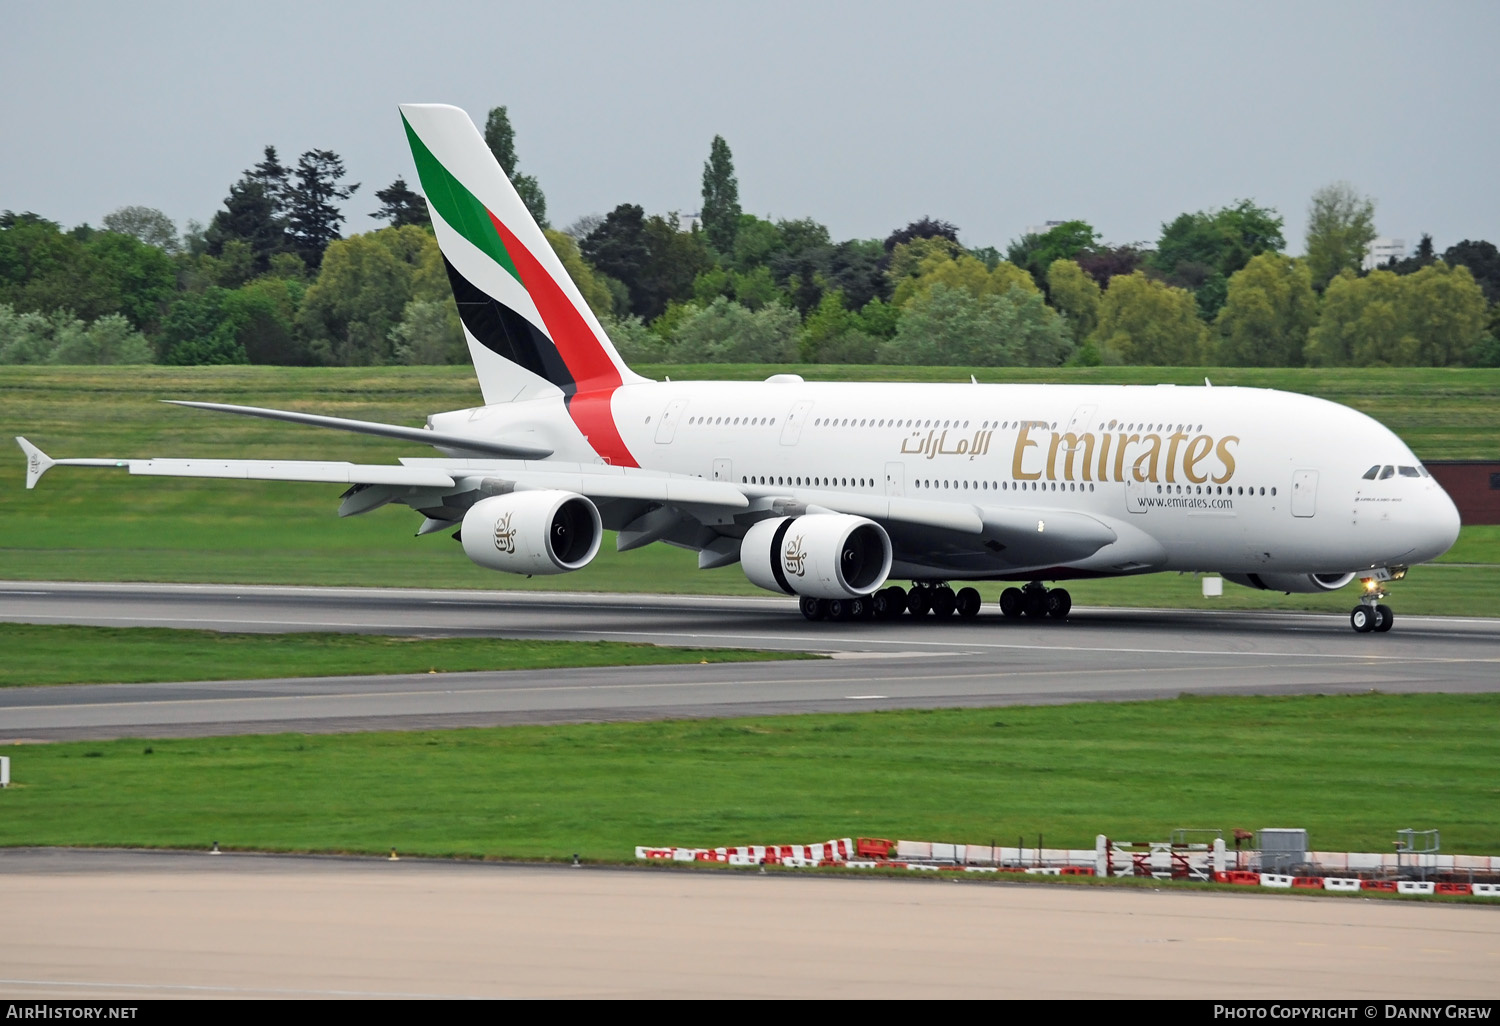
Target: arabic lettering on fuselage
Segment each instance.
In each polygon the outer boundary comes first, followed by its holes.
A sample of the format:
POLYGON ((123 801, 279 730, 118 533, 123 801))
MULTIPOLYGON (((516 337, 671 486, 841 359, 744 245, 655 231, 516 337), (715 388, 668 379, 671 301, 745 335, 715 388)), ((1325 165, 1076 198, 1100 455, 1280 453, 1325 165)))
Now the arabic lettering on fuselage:
MULTIPOLYGON (((1129 477, 1140 483, 1176 483, 1180 478, 1190 483, 1226 483, 1233 477, 1236 467, 1234 451, 1241 439, 1234 435, 1215 436, 1179 431, 1168 434, 1152 432, 1058 432, 1043 421, 1020 422, 1012 454, 1011 477, 1017 481, 1036 480, 1123 482, 1129 477)), ((924 433, 916 430, 901 442, 900 453, 934 460, 940 456, 965 456, 970 460, 989 454, 995 430, 981 430, 950 439, 950 430, 929 429, 924 433)))

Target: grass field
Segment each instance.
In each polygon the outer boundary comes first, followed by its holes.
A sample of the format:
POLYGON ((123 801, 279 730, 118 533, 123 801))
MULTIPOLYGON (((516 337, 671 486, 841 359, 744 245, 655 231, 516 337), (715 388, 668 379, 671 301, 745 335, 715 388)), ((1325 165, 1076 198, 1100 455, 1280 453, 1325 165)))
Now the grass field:
POLYGON ((1166 839, 1173 828, 1305 827, 1318 850, 1388 851, 1398 828, 1440 828, 1444 852, 1500 853, 1500 791, 1492 772, 1500 757, 1500 695, 1369 695, 1340 697, 1192 698, 1152 702, 394 733, 86 742, 8 748, 14 785, 0 794, 0 845, 209 846, 290 851, 385 852, 467 857, 629 860, 637 844, 703 846, 820 841, 837 835, 1014 844, 1021 837, 1059 847, 1092 847, 1096 833, 1137 840, 1166 839))
MULTIPOLYGON (((24 462, 14 449, 10 460, 0 459, 0 578, 16 579, 179 581, 756 594, 738 567, 697 572, 694 554, 657 545, 619 556, 609 540, 592 566, 575 574, 529 580, 482 570, 465 559, 444 533, 413 539, 418 517, 407 509, 388 507, 354 519, 335 516, 339 486, 133 478, 118 472, 59 468, 33 492, 24 491, 24 462)), ((468 367, 332 369, 266 368, 2 368, 0 372, 0 427, 6 435, 25 434, 55 456, 199 455, 228 457, 318 456, 381 463, 415 451, 402 443, 165 406, 155 399, 186 398, 305 410, 417 425, 427 413, 481 402, 468 367)), ((1494 456, 1500 437, 1500 370, 1381 369, 1349 371, 1149 368, 980 369, 979 380, 1193 383, 1208 375, 1218 384, 1262 385, 1318 394, 1364 409, 1395 428, 1425 459, 1494 456)), ((1222 600, 1203 600, 1197 578, 1155 575, 1126 581, 1084 582, 1071 587, 1076 603, 1342 610, 1354 603, 1344 592, 1309 596, 1266 595, 1230 586, 1222 600)), ((1394 591, 1397 611, 1468 614, 1494 609, 1500 596, 1500 569, 1420 567, 1394 591)), ((811 379, 968 380, 968 368, 794 367, 811 379)), ((1446 563, 1500 564, 1500 528, 1468 528, 1446 563)), ((651 376, 760 378, 771 369, 761 366, 642 367, 651 376)), ((988 601, 998 596, 999 585, 982 588, 988 601)))
POLYGON ((108 628, 0 623, 0 688, 32 685, 257 679, 288 676, 437 673, 485 670, 530 670, 573 667, 695 663, 814 658, 803 654, 724 649, 699 649, 610 642, 543 641, 466 638, 424 639, 328 633, 250 634, 155 628, 108 628))

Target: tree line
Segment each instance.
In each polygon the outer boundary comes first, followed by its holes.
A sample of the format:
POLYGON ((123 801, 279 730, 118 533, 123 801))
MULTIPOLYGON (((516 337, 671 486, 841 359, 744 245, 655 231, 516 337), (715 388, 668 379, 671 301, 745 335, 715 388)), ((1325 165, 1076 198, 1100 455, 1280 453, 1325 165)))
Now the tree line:
MULTIPOLYGON (((964 246, 955 224, 925 216, 878 239, 836 240, 814 219, 767 219, 743 211, 730 146, 715 135, 703 168, 700 211, 686 219, 628 203, 554 229, 539 181, 521 172, 507 107, 496 107, 486 119, 484 137, 563 263, 627 360, 643 362, 798 362, 1037 366, 1117 364, 1271 366, 1500 365, 1500 253, 1490 241, 1464 240, 1439 253, 1426 235, 1414 255, 1367 272, 1360 267, 1374 232, 1375 203, 1344 182, 1322 188, 1310 198, 1304 257, 1287 255, 1281 214, 1248 199, 1171 218, 1153 243, 1105 244, 1089 223, 1072 220, 1011 241, 1006 248, 964 246)), ((289 167, 269 144, 206 224, 189 221, 183 233, 160 211, 132 205, 70 230, 33 213, 0 213, 0 363, 107 363, 347 365, 462 363, 468 355, 424 199, 401 178, 374 193, 376 229, 344 236, 342 207, 358 193, 336 152, 310 149, 289 167)))

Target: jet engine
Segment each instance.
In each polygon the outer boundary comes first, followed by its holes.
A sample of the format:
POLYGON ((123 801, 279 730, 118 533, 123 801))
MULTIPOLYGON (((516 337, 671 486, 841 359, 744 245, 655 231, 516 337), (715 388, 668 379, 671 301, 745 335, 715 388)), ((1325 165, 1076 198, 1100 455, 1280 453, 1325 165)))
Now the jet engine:
POLYGON ((485 498, 475 503, 464 515, 460 535, 464 551, 473 562, 492 570, 530 575, 557 574, 578 570, 589 563, 599 550, 602 536, 602 522, 596 506, 584 496, 562 490, 517 491, 485 498))
POLYGON ((1350 583, 1355 577, 1355 573, 1333 574, 1291 574, 1277 573, 1259 574, 1255 573, 1243 574, 1223 573, 1224 579, 1240 585, 1260 590, 1268 590, 1289 593, 1314 593, 1337 590, 1350 583))
POLYGON ((884 583, 892 567, 892 548, 888 535, 878 523, 857 516, 829 513, 767 519, 754 524, 747 533, 741 547, 741 561, 749 581, 767 590, 825 599, 841 599, 869 595, 884 583))

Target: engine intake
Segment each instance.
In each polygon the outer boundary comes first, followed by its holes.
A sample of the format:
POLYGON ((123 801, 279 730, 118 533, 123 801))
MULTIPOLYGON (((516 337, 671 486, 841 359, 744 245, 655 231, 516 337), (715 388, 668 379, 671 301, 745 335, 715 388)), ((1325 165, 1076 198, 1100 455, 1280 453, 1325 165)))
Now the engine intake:
POLYGON ((588 564, 598 552, 602 537, 602 520, 592 501, 573 492, 550 491, 519 491, 477 501, 464 515, 460 535, 465 553, 475 564, 498 571, 531 575, 572 572, 588 564))
POLYGON ((1262 574, 1255 573, 1241 574, 1223 573, 1224 579, 1240 585, 1260 590, 1268 590, 1289 593, 1316 593, 1336 590, 1350 583, 1356 575, 1352 572, 1343 574, 1284 574, 1280 573, 1262 574))
POLYGON ((883 527, 869 519, 843 514, 811 514, 798 517, 771 518, 757 523, 747 532, 741 547, 741 560, 749 581, 767 590, 826 599, 869 595, 884 583, 892 566, 892 546, 883 527))

